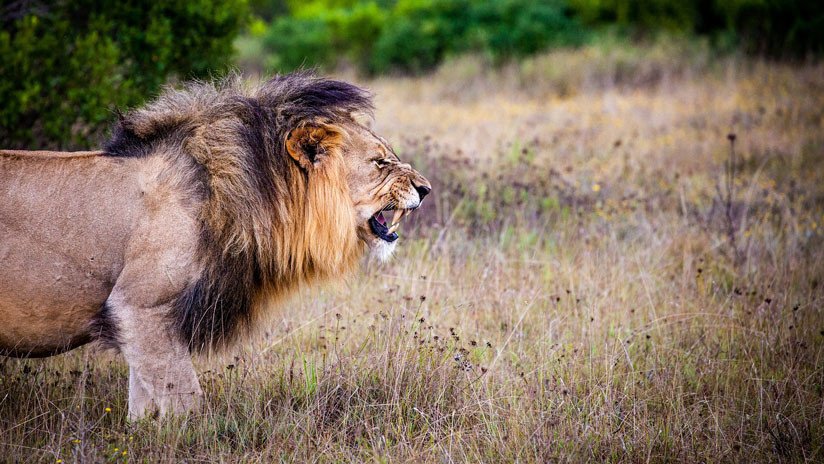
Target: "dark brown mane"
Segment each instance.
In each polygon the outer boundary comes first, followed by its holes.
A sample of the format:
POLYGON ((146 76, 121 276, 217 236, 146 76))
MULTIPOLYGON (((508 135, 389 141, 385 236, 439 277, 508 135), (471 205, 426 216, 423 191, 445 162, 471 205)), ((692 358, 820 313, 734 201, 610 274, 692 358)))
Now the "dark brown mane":
MULTIPOLYGON (((273 78, 256 87, 248 87, 237 76, 215 83, 193 82, 180 89, 168 89, 154 101, 121 117, 105 150, 107 156, 122 157, 167 156, 190 178, 196 179, 206 198, 200 217, 202 225, 197 258, 203 271, 174 301, 172 328, 195 350, 218 348, 231 341, 252 323, 263 293, 279 295, 303 282, 323 276, 330 266, 313 258, 311 252, 300 248, 313 246, 293 223, 308 220, 304 216, 312 189, 326 188, 322 185, 309 185, 306 176, 285 152, 284 141, 292 129, 314 121, 351 121, 352 113, 372 113, 371 94, 354 85, 302 72, 273 78)), ((341 205, 325 205, 334 209, 341 205)))

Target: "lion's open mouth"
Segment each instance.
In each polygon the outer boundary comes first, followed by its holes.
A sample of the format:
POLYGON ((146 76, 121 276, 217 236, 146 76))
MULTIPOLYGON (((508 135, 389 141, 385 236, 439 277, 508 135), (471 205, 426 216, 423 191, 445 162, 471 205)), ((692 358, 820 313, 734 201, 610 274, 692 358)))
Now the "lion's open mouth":
POLYGON ((379 211, 369 219, 369 224, 373 233, 386 242, 393 242, 398 239, 397 229, 399 228, 400 222, 410 211, 406 209, 386 209, 386 208, 379 211), (387 221, 384 217, 384 213, 389 211, 394 211, 391 224, 387 225, 387 221))

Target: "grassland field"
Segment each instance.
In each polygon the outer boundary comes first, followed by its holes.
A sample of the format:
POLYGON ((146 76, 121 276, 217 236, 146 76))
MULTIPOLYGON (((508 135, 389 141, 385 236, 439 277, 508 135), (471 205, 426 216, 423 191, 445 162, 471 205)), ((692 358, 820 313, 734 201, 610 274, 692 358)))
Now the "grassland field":
POLYGON ((433 182, 434 191, 422 209, 404 223, 399 251, 390 263, 365 262, 360 272, 340 284, 305 290, 277 310, 258 338, 221 355, 196 360, 207 401, 203 409, 187 417, 127 423, 127 368, 119 355, 91 347, 43 360, 0 359, 0 462, 824 462, 824 65, 777 63, 666 43, 648 46, 592 46, 574 51, 558 51, 496 69, 474 56, 451 60, 430 76, 366 80, 348 74, 377 94, 376 130, 433 182))

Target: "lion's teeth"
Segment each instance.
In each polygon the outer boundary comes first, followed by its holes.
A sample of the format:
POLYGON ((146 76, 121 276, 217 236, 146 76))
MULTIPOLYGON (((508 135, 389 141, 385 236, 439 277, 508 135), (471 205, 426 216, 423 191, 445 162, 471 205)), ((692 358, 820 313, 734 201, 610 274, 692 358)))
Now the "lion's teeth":
POLYGON ((395 227, 398 225, 404 214, 405 210, 403 209, 396 209, 394 213, 393 219, 392 222, 392 226, 395 227))
POLYGON ((399 227, 400 222, 403 218, 408 212, 406 209, 396 209, 394 213, 392 221, 390 226, 388 229, 388 234, 394 233, 399 227))

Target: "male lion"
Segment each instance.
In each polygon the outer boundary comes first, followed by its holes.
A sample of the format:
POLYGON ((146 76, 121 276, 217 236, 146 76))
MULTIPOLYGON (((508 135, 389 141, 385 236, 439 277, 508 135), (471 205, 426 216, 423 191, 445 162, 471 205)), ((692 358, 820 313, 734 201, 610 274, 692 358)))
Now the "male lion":
POLYGON ((408 212, 417 208, 431 188, 427 180, 397 157, 388 144, 355 118, 372 110, 371 97, 366 91, 347 83, 301 73, 276 77, 252 89, 234 77, 217 84, 193 83, 180 90, 167 90, 153 103, 122 116, 103 151, 69 153, 0 151, 0 353, 13 356, 50 356, 96 340, 120 350, 129 366, 129 417, 134 420, 154 411, 175 413, 191 409, 202 395, 189 353, 222 348, 252 327, 267 307, 302 285, 340 276, 353 268, 367 249, 385 259, 395 246, 397 222, 408 212), (388 225, 382 213, 392 210, 392 223, 388 225))

